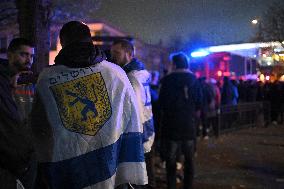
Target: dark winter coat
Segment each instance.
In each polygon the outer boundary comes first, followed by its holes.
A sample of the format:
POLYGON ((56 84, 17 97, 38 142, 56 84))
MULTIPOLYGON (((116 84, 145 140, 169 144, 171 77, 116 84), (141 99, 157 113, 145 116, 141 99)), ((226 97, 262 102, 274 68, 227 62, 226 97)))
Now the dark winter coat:
POLYGON ((178 71, 170 74, 164 78, 162 80, 161 88, 159 97, 161 112, 162 110, 162 137, 167 139, 174 140, 192 140, 196 138, 196 133, 195 114, 197 110, 200 110, 202 102, 202 93, 200 85, 195 76, 191 73, 187 71, 178 71))
POLYGON ((29 168, 31 156, 32 156, 33 152, 32 144, 27 130, 21 121, 16 104, 13 98, 12 93, 13 88, 10 84, 10 73, 7 64, 6 60, 1 59, 0 66, 0 155, 0 188, 7 188, 11 183, 11 186, 16 186, 16 182, 15 178, 19 178, 24 175, 29 168))

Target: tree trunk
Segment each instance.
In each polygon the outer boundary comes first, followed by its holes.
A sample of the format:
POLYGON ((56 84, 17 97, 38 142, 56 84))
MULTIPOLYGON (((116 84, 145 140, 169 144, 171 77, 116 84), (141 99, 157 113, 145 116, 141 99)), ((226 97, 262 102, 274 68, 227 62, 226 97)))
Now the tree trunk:
POLYGON ((18 11, 18 19, 20 34, 20 36, 25 38, 31 41, 35 44, 35 55, 33 67, 33 71, 38 74, 44 67, 48 66, 49 61, 50 39, 50 18, 51 4, 51 0, 16 0, 16 4, 18 11))

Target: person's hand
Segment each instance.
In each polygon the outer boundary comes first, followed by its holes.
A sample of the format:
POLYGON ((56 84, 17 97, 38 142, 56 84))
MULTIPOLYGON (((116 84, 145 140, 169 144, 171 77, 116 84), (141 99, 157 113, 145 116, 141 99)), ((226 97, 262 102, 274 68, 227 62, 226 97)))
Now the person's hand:
POLYGON ((20 76, 20 75, 24 74, 28 74, 29 75, 34 73, 31 71, 22 71, 14 75, 11 79, 11 84, 15 89, 17 86, 17 82, 20 76))

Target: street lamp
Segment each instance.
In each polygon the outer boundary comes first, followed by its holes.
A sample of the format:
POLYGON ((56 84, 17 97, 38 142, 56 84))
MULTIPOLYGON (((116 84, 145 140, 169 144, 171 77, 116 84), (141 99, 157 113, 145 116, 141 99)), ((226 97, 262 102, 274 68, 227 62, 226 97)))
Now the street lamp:
POLYGON ((257 32, 254 40, 260 42, 258 41, 263 41, 263 31, 262 24, 260 19, 255 19, 251 20, 252 25, 257 26, 257 32))

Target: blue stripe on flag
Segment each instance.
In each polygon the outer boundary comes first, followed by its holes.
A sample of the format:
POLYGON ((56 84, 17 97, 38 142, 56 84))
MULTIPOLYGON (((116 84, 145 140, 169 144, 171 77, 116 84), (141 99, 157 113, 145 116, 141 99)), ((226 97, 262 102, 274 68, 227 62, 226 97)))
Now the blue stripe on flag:
POLYGON ((126 162, 144 162, 144 153, 141 138, 142 137, 141 133, 127 133, 122 135, 121 135, 119 139, 114 143, 110 145, 76 157, 58 162, 53 162, 45 163, 44 162, 42 166, 45 170, 46 175, 51 185, 51 189, 80 189, 97 183, 106 180, 114 175, 119 163, 126 162))
POLYGON ((148 141, 150 137, 154 134, 155 130, 154 132, 154 127, 153 118, 152 118, 147 121, 143 123, 143 137, 142 139, 143 143, 148 141))

